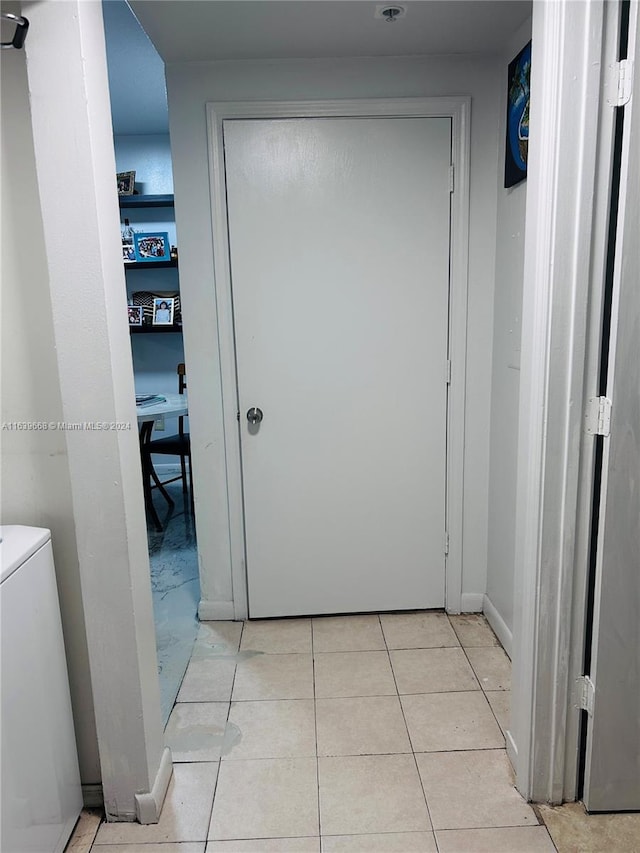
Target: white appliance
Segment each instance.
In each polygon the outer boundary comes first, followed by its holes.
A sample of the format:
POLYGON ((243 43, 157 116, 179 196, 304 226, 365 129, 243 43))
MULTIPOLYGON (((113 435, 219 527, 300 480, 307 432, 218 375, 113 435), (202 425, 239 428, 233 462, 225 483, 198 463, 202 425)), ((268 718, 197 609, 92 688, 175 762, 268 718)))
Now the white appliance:
POLYGON ((82 808, 82 797, 58 598, 49 530, 13 525, 0 527, 1 741, 1 778, 0 849, 5 853, 58 853, 64 849, 82 808))

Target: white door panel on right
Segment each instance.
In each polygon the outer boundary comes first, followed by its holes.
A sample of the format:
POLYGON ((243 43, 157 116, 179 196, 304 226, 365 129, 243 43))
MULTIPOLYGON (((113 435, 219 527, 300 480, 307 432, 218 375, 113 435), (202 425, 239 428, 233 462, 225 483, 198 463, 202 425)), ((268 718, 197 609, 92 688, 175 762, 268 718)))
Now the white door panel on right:
POLYGON ((229 120, 224 123, 225 162, 240 415, 249 605, 251 617, 442 607, 444 603, 447 385, 445 379, 448 338, 451 123, 448 118, 229 120), (259 426, 248 424, 246 412, 256 406, 265 414, 259 426))

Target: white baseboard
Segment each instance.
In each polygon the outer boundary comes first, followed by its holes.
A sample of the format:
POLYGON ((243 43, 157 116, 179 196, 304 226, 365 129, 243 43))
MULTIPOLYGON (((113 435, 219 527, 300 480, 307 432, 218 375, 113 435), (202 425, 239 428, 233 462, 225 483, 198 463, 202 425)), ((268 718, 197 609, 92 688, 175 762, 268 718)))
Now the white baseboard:
POLYGON ((210 601, 201 599, 198 610, 198 616, 200 621, 230 621, 235 619, 234 605, 232 601, 210 601))
POLYGON ((81 788, 82 792, 83 804, 85 808, 102 808, 104 805, 104 798, 102 785, 98 782, 93 784, 82 784, 81 788))
POLYGON ((479 612, 483 612, 484 596, 482 593, 461 593, 461 613, 479 612))
POLYGON ((492 628, 510 659, 512 658, 512 649, 513 637, 512 632, 496 608, 487 595, 484 595, 483 612, 492 628))
POLYGON ((136 818, 140 824, 154 824, 158 822, 170 780, 173 773, 173 768, 171 752, 169 748, 165 747, 152 789, 149 793, 135 794, 136 818))
POLYGON ((505 732, 506 748, 507 755, 513 768, 517 773, 518 763, 518 749, 511 732, 508 730, 505 732))

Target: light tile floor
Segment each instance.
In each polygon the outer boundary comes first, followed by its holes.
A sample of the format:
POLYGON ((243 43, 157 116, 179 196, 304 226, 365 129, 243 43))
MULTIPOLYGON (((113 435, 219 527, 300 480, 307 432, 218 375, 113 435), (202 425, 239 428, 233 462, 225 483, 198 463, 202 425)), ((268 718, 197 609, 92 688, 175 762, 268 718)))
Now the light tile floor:
POLYGON ((509 714, 509 660, 482 616, 452 616, 433 612, 202 624, 165 736, 174 758, 174 775, 158 825, 102 824, 92 847, 94 853, 222 853, 377 851, 414 851, 520 853, 555 850, 546 828, 540 824, 534 811, 516 792, 502 732, 509 714))

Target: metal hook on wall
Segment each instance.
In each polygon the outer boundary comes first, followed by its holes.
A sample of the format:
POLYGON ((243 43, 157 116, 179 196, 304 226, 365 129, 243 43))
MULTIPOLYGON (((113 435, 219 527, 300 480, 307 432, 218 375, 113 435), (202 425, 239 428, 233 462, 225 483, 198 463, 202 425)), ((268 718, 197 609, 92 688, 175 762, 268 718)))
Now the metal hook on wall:
POLYGON ((0 15, 2 20, 10 21, 16 24, 16 28, 12 40, 0 43, 1 49, 10 48, 19 49, 23 47, 29 26, 29 22, 27 18, 3 11, 0 15))

